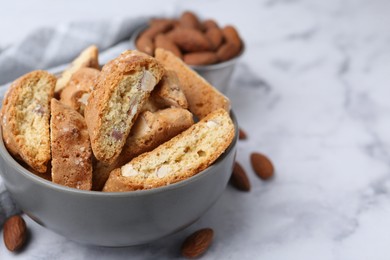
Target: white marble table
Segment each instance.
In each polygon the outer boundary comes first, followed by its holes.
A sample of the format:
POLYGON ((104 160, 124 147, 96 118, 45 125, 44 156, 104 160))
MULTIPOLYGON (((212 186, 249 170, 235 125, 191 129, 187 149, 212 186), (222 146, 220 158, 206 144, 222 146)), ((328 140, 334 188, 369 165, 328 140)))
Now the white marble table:
MULTIPOLYGON (((63 20, 80 19, 85 11, 92 18, 108 17, 116 12, 120 15, 151 14, 158 11, 175 14, 189 8, 205 17, 214 17, 222 24, 230 23, 237 26, 245 40, 247 49, 238 66, 227 94, 231 99, 241 127, 247 131, 249 139, 239 143, 237 159, 247 171, 253 188, 248 194, 228 187, 219 201, 196 223, 179 233, 148 245, 125 248, 105 248, 80 245, 48 231, 26 218, 31 232, 30 242, 21 254, 10 254, 1 242, 0 249, 1 259, 171 259, 180 258, 179 250, 182 239, 200 227, 213 227, 216 235, 213 245, 202 259, 331 259, 339 260, 374 259, 390 259, 390 253, 390 29, 390 2, 386 0, 363 1, 337 0, 322 1, 317 0, 205 1, 153 1, 157 6, 150 9, 151 1, 131 7, 130 3, 120 1, 126 8, 114 8, 101 4, 90 10, 91 0, 80 3, 77 13, 63 1, 56 1, 58 8, 54 9, 54 3, 48 4, 54 13, 35 7, 34 14, 27 11, 31 4, 14 8, 21 0, 8 4, 10 8, 3 18, 0 34, 4 36, 16 13, 25 12, 25 18, 18 18, 17 24, 28 23, 28 27, 12 33, 9 38, 1 39, 0 46, 9 44, 18 39, 31 28, 63 20), (277 176, 271 181, 263 182, 252 173, 248 155, 254 151, 264 152, 274 161, 277 176)), ((119 1, 109 1, 115 6, 119 1)))

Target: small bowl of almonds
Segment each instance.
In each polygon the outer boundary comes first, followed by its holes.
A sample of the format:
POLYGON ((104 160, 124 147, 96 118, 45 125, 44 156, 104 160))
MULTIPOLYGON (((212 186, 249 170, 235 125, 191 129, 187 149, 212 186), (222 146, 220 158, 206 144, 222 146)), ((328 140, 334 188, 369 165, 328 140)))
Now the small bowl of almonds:
POLYGON ((148 23, 142 26, 135 32, 130 40, 133 47, 154 57, 156 48, 162 48, 172 52, 220 91, 225 93, 228 86, 236 64, 240 56, 244 53, 245 47, 237 29, 231 25, 220 27, 215 20, 211 19, 200 20, 197 15, 190 11, 186 11, 181 14, 179 18, 175 19, 167 18, 161 18, 151 19, 148 23))

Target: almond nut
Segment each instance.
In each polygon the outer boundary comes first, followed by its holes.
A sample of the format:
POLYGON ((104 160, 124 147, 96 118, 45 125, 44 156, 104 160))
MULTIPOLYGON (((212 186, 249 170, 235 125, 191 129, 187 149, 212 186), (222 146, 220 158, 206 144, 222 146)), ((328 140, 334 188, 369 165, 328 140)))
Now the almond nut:
POLYGON ((180 50, 171 39, 166 36, 162 34, 160 34, 155 37, 155 47, 158 48, 162 48, 172 52, 174 54, 181 59, 182 59, 182 55, 180 50))
POLYGON ((205 228, 197 231, 192 234, 188 237, 186 239, 182 245, 181 251, 183 256, 189 258, 195 258, 203 254, 208 249, 211 244, 213 239, 214 231, 210 228, 205 228))
POLYGON ((236 45, 230 42, 226 42, 218 48, 217 53, 218 58, 222 61, 226 61, 231 59, 238 55, 240 51, 240 48, 236 45))
POLYGON ((150 26, 150 27, 146 29, 142 34, 152 39, 154 39, 154 37, 161 33, 164 33, 172 29, 174 24, 172 20, 166 19, 155 19, 151 21, 150 26))
POLYGON ((203 33, 198 30, 189 28, 175 28, 175 29, 169 32, 167 36, 172 39, 175 44, 183 51, 188 52, 207 51, 212 49, 212 48, 211 44, 207 38, 203 33))
POLYGON ((239 140, 246 140, 247 139, 247 135, 245 131, 240 128, 239 129, 239 140))
POLYGON ((208 51, 206 52, 195 52, 189 53, 184 55, 183 59, 186 64, 193 65, 208 65, 213 64, 218 62, 218 56, 213 52, 208 51))
POLYGON ((255 172, 261 179, 266 180, 270 179, 274 174, 274 167, 272 163, 269 159, 269 158, 262 154, 258 153, 255 152, 250 155, 250 158, 253 169, 255 172))
POLYGON ((245 171, 242 167, 238 162, 235 162, 232 174, 230 180, 231 184, 239 190, 244 191, 249 191, 250 189, 250 184, 249 180, 245 171))
POLYGON ((184 28, 191 28, 195 29, 200 30, 202 27, 197 16, 192 12, 188 11, 185 11, 181 16, 179 22, 180 22, 180 26, 184 28))
POLYGON ((143 34, 137 39, 136 44, 136 48, 141 51, 149 55, 153 55, 155 47, 152 39, 146 35, 144 34, 143 34))
POLYGON ((206 19, 208 20, 204 20, 202 24, 203 28, 206 30, 210 29, 211 28, 219 28, 219 27, 216 21, 212 19, 206 19))
POLYGON ((222 29, 222 33, 224 37, 226 42, 229 42, 237 46, 239 50, 240 48, 241 50, 241 45, 242 45, 240 36, 239 36, 238 32, 233 26, 229 25, 227 26, 226 26, 222 29))
POLYGON ((208 38, 212 45, 213 49, 214 50, 218 49, 218 48, 222 43, 224 38, 223 37, 222 31, 218 28, 216 27, 214 27, 207 30, 206 30, 205 34, 207 38, 208 38))
POLYGON ((4 243, 7 249, 11 251, 16 251, 20 249, 25 244, 27 233, 26 224, 22 217, 18 215, 16 215, 7 219, 3 227, 3 235, 4 243))

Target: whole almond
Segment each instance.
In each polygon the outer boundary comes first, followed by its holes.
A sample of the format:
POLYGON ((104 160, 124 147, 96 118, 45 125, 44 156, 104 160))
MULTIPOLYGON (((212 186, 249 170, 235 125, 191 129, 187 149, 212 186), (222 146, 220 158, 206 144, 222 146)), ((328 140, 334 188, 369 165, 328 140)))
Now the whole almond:
POLYGON ((184 257, 191 258, 195 258, 203 254, 208 249, 212 242, 214 234, 214 231, 210 228, 205 228, 197 231, 192 234, 188 237, 186 239, 182 245, 181 252, 184 257))
POLYGON ((219 28, 219 27, 216 21, 212 19, 206 19, 208 20, 204 20, 202 23, 202 26, 206 31, 211 28, 219 28))
POLYGON ((226 61, 231 59, 238 55, 240 51, 240 48, 236 45, 230 42, 227 42, 222 45, 221 45, 217 51, 217 55, 220 61, 226 61))
POLYGON ((156 26, 160 26, 166 29, 164 30, 166 31, 171 30, 173 26, 176 22, 176 19, 162 18, 152 18, 149 22, 149 26, 152 27, 156 26))
POLYGON ((182 55, 180 50, 171 39, 166 36, 162 34, 160 34, 155 37, 155 47, 158 48, 162 48, 166 50, 170 51, 178 57, 182 59, 182 55))
POLYGON ((216 53, 208 51, 209 52, 195 52, 189 53, 184 55, 183 59, 186 64, 193 65, 207 65, 217 63, 219 60, 217 55, 216 54, 216 53))
POLYGON ((250 157, 251 163, 254 171, 261 179, 266 180, 270 179, 274 174, 274 167, 272 163, 268 157, 263 154, 255 152, 250 155, 250 157))
POLYGON ((246 140, 247 139, 247 135, 245 131, 243 129, 239 128, 239 140, 246 140))
POLYGON ((154 37, 161 33, 164 33, 168 31, 173 28, 174 24, 175 23, 171 20, 165 19, 155 19, 150 22, 150 26, 143 32, 143 36, 144 35, 152 39, 154 39, 154 37))
POLYGON ((211 44, 205 35, 201 32, 197 30, 189 28, 175 28, 175 29, 169 32, 167 36, 171 39, 173 40, 173 41, 182 51, 189 52, 208 51, 212 49, 212 45, 211 44))
POLYGON ((241 49, 241 45, 242 45, 240 36, 239 35, 237 30, 233 26, 229 25, 227 26, 226 26, 222 29, 222 33, 224 37, 226 42, 229 42, 237 46, 239 48, 237 49, 241 49))
POLYGON ((214 50, 218 49, 218 47, 222 44, 223 40, 223 35, 221 30, 217 27, 214 27, 207 30, 206 30, 205 34, 207 38, 208 38, 212 45, 213 49, 214 50))
POLYGON ((186 28, 192 28, 194 29, 201 30, 202 26, 198 18, 193 12, 187 11, 181 15, 181 16, 179 20, 180 24, 181 27, 186 28))
POLYGON ((25 243, 27 234, 26 224, 22 217, 18 215, 16 215, 7 219, 3 227, 3 235, 4 243, 7 249, 11 251, 16 251, 22 248, 22 247, 25 243))
POLYGON ((136 48, 141 51, 147 54, 152 55, 153 55, 155 47, 154 48, 154 44, 151 38, 148 36, 144 34, 143 34, 139 36, 136 42, 136 48))
POLYGON ((238 162, 235 162, 231 178, 230 179, 231 184, 239 190, 244 191, 249 191, 250 189, 250 184, 249 180, 245 171, 242 167, 238 162))

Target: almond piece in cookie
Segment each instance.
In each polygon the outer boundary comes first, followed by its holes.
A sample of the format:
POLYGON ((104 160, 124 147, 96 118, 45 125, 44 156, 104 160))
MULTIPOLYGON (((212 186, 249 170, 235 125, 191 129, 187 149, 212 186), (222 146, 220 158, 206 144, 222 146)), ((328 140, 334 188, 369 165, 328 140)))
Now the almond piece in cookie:
POLYGON ((60 101, 65 104, 71 107, 77 111, 82 115, 84 114, 84 110, 91 91, 93 90, 95 82, 98 76, 100 71, 96 69, 92 68, 85 67, 80 69, 73 74, 69 82, 63 90, 60 95, 60 101))
POLYGON ((167 108, 153 113, 148 111, 142 112, 138 117, 132 129, 120 156, 118 158, 115 163, 109 165, 99 162, 95 165, 93 184, 93 189, 98 191, 102 189, 111 171, 127 163, 135 157, 145 152, 150 151, 190 127, 194 123, 192 114, 188 110, 180 108, 167 108))
POLYGON ((143 105, 149 97, 151 92, 164 74, 164 69, 157 60, 144 53, 137 51, 125 51, 120 56, 106 64, 102 69, 97 79, 94 91, 92 91, 85 109, 84 114, 91 140, 92 149, 94 154, 97 159, 106 163, 113 163, 120 153, 130 132, 130 130, 143 105))
POLYGON ((78 70, 83 67, 88 67, 92 68, 99 69, 98 54, 98 48, 94 45, 92 45, 87 48, 81 52, 81 53, 61 75, 56 84, 55 91, 55 93, 59 94, 62 90, 68 83, 74 73, 78 70))
POLYGON ((144 153, 129 162, 123 166, 112 171, 103 189, 106 192, 114 192, 139 190, 155 188, 177 182, 188 178, 196 174, 205 169, 215 161, 228 147, 234 138, 234 125, 229 115, 229 113, 222 109, 218 109, 207 116, 200 121, 150 152, 144 153))
POLYGON ((170 52, 163 49, 157 48, 155 54, 157 60, 162 64, 163 64, 166 70, 171 70, 175 71, 179 79, 181 89, 182 89, 187 99, 189 110, 199 118, 203 118, 211 112, 217 109, 222 108, 229 112, 230 108, 230 100, 190 68, 185 63, 170 52))
POLYGON ((63 104, 55 99, 52 99, 51 104, 51 121, 50 125, 51 129, 52 168, 52 182, 77 189, 87 190, 91 190, 92 184, 92 154, 87 127, 83 116, 72 108, 63 104))
POLYGON ((50 137, 49 130, 50 108, 50 101, 53 96, 56 82, 56 77, 45 71, 33 71, 19 78, 13 83, 5 96, 2 109, 2 120, 1 120, 5 145, 14 156, 19 157, 34 170, 41 173, 45 173, 47 169, 47 165, 51 158, 50 151, 50 137))

